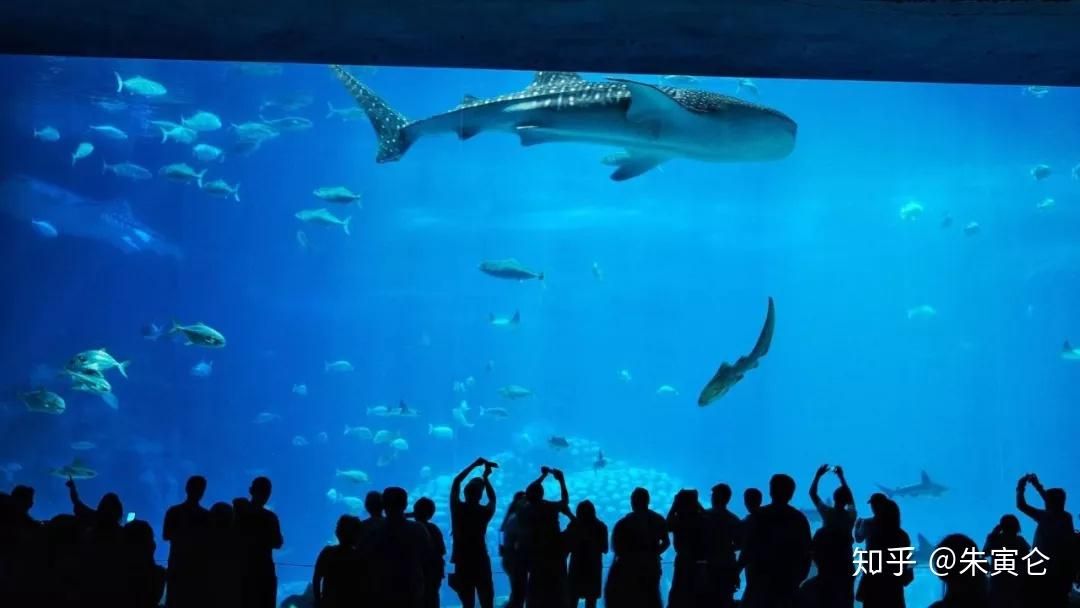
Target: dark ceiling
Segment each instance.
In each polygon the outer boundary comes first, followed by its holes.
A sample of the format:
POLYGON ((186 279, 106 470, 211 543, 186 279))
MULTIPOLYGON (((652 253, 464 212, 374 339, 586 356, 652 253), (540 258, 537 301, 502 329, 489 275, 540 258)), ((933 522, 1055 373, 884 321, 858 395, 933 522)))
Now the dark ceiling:
POLYGON ((0 11, 0 53, 277 61, 382 65, 443 66, 775 77, 1067 85, 1080 85, 1080 3, 1040 1, 716 0, 313 0, 5 0, 0 11))

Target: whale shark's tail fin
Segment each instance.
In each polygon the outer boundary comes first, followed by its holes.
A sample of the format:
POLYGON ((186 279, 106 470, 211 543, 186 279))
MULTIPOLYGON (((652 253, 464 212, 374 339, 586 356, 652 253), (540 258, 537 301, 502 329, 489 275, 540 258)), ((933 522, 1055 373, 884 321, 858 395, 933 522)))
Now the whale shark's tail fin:
POLYGON ((395 110, 372 90, 339 65, 330 65, 329 67, 346 88, 366 115, 376 133, 378 141, 378 149, 376 161, 380 163, 396 161, 402 157, 414 141, 405 128, 409 123, 405 116, 395 110))

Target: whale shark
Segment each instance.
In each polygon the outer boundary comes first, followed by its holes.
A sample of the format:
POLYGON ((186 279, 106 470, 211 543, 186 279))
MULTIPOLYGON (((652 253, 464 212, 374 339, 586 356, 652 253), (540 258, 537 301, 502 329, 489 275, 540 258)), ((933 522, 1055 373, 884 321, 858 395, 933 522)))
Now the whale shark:
POLYGON ((701 90, 654 85, 627 79, 610 78, 603 81, 587 81, 575 72, 537 71, 531 84, 521 91, 486 99, 467 96, 453 110, 411 122, 340 65, 329 66, 366 115, 378 138, 377 163, 398 161, 419 138, 432 134, 451 133, 466 141, 481 132, 505 132, 517 135, 523 147, 554 142, 590 143, 622 148, 624 153, 607 157, 604 162, 616 167, 610 178, 616 181, 630 180, 671 159, 683 158, 711 162, 753 162, 779 160, 789 155, 794 148, 797 124, 780 111, 734 97, 701 90))
POLYGON ((182 250, 157 232, 137 219, 126 201, 100 201, 88 198, 57 185, 28 176, 17 175, 0 181, 0 212, 27 223, 47 220, 60 236, 78 237, 106 243, 125 252, 149 252, 177 259, 183 258, 182 250))

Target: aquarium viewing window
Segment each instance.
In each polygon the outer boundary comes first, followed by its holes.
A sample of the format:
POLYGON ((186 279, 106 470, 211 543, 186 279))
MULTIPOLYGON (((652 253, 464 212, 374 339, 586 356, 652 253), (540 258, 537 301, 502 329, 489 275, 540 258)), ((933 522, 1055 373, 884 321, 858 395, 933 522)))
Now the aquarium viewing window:
MULTIPOLYGON (((247 495, 253 478, 267 476, 285 544, 276 552, 278 600, 302 595, 342 513, 363 514, 366 493, 395 485, 435 501, 434 522, 451 546, 449 494, 453 476, 479 456, 499 464, 489 475, 498 505, 486 537, 499 598, 511 591, 499 563, 500 525, 513 496, 551 466, 564 472, 572 506, 587 498, 610 529, 628 512, 633 489, 649 488, 653 509, 665 515, 681 489, 695 488, 706 508, 714 484, 730 484, 733 512, 742 518, 745 489, 768 490, 770 475, 787 472, 797 483, 793 501, 816 531, 823 522, 808 493, 820 465, 842 466, 859 517, 869 517, 874 492, 896 501, 917 557, 908 605, 924 607, 941 596, 941 583, 928 569, 926 552, 947 534, 962 533, 981 543, 1003 515, 1016 512, 1029 543, 1036 524, 1016 510, 1016 481, 1034 471, 1048 488, 1080 489, 1075 463, 1080 363, 1077 274, 1080 269, 1080 92, 1068 86, 935 84, 576 72, 1 56, 8 92, 0 133, 0 223, 5 293, 0 491, 22 483, 36 489, 33 518, 71 512, 68 478, 88 505, 116 491, 130 520, 150 522, 162 561, 170 548, 161 535, 165 511, 182 500, 189 475, 207 477, 206 506, 247 495)), ((831 467, 821 480, 821 497, 831 497, 839 482, 831 467)), ((664 556, 663 597, 671 585, 673 550, 664 556)), ((559 495, 550 475, 543 482, 548 499, 559 495)), ((459 602, 443 584, 443 606, 459 602)))

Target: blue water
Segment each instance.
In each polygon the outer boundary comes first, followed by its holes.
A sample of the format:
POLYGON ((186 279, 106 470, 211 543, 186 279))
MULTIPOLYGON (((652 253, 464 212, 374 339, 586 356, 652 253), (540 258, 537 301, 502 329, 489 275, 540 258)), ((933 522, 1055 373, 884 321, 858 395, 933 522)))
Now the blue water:
MULTIPOLYGON (((709 164, 677 159, 629 182, 613 183, 600 159, 616 150, 570 143, 524 148, 509 135, 423 139, 398 163, 377 165, 370 125, 326 117, 327 103, 350 108, 351 98, 324 66, 284 65, 279 75, 257 76, 225 63, 18 58, 0 58, 8 90, 0 120, 0 176, 27 175, 97 201, 127 201, 136 217, 184 252, 182 260, 68 235, 44 239, 25 218, 0 213, 3 301, 0 385, 8 391, 0 423, 0 457, 14 482, 35 485, 39 518, 69 509, 63 483, 48 473, 79 455, 100 474, 79 484, 88 500, 117 489, 127 509, 159 526, 166 507, 180 500, 185 476, 200 472, 210 479, 209 502, 243 495, 253 474, 269 474, 286 541, 281 563, 310 565, 346 506, 327 497, 328 489, 350 497, 393 484, 436 494, 445 519, 445 479, 480 454, 508 461, 498 487, 504 502, 546 463, 568 469, 573 502, 592 497, 609 525, 628 508, 628 489, 644 478, 655 482, 654 508, 666 512, 673 490, 729 482, 738 495, 781 470, 796 476, 801 506, 813 472, 821 462, 844 464, 860 507, 877 486, 915 483, 923 469, 950 490, 940 498, 901 499, 905 529, 935 539, 957 530, 981 540, 1002 514, 1013 510, 1015 479, 1035 470, 1048 486, 1078 488, 1075 435, 1080 365, 1060 358, 1063 340, 1080 341, 1080 183, 1069 175, 1080 160, 1080 91, 1056 88, 1040 99, 1017 87, 765 80, 755 101, 783 111, 800 125, 792 156, 766 164, 709 164), (215 112, 227 126, 198 140, 229 149, 231 123, 257 120, 264 100, 301 93, 311 105, 267 115, 308 117, 313 128, 279 136, 247 156, 227 153, 224 163, 198 163, 186 145, 162 142, 149 120, 174 120, 200 109, 215 112), (695 404, 697 394, 719 365, 751 350, 771 295, 777 303, 776 335, 769 356, 722 400, 704 409, 695 404), (51 375, 78 351, 101 347, 131 363, 129 380, 110 374, 119 410, 51 375), (225 349, 209 350, 140 336, 142 325, 203 321, 227 336, 225 349), (157 176, 160 166, 183 161, 241 188, 238 203, 157 176), (410 446, 386 467, 376 465, 391 449, 343 436, 345 424, 399 432, 410 446), (60 393, 69 405, 62 416, 29 413, 13 395, 41 382, 60 393), (510 257, 546 274, 544 281, 506 282, 478 272, 480 261, 510 257), (155 79, 170 90, 161 100, 117 95, 114 71, 155 79), (300 223, 295 212, 324 206, 351 219, 351 232, 300 223), (314 188, 339 184, 363 194, 362 208, 336 206, 313 197, 314 188), (101 171, 102 161, 138 163, 156 175, 137 183, 101 171), (367 416, 366 408, 401 400, 421 412, 415 420, 367 416), (105 140, 87 130, 91 124, 113 124, 131 135, 126 141, 105 140), (532 399, 506 403, 496 390, 511 383, 534 390, 532 399), (514 329, 492 327, 487 318, 518 311, 522 322, 514 329), (370 474, 370 484, 352 485, 334 472, 355 467, 370 474), (916 221, 901 220, 899 208, 914 199, 926 209, 916 221), (81 140, 95 143, 94 154, 72 166, 71 154, 81 140), (428 424, 454 426, 454 440, 429 437, 428 424), (325 361, 350 360, 352 373, 325 374, 325 361), (553 451, 546 443, 552 435, 571 437, 573 450, 553 451), (103 99, 125 101, 128 108, 112 114, 92 104, 103 99), (507 420, 479 417, 480 406, 508 408, 507 420), (62 134, 54 144, 31 137, 47 124, 62 134), (464 399, 470 407, 465 428, 450 413, 464 399), (590 465, 599 447, 612 464, 596 473, 590 465), (214 361, 209 378, 190 375, 199 361, 214 361), (908 319, 908 310, 932 305, 936 316, 908 319), (1039 182, 1028 171, 1043 162, 1054 171, 1039 182), (97 449, 75 454, 70 443, 93 441, 97 449), (281 417, 263 425, 252 421, 262 411, 281 417), (677 397, 655 394, 664 383, 678 389, 677 397), (476 381, 462 394, 453 387, 471 376, 476 381), (964 236, 967 223, 978 222, 980 233, 964 236)), ((450 109, 466 94, 488 97, 524 88, 530 73, 357 67, 353 72, 408 117, 419 118, 450 109)), ((939 589, 927 573, 908 590, 916 605, 939 589)), ((733 79, 703 78, 695 86, 732 94, 733 79)), ((303 567, 282 567, 283 582, 309 577, 303 567)))

